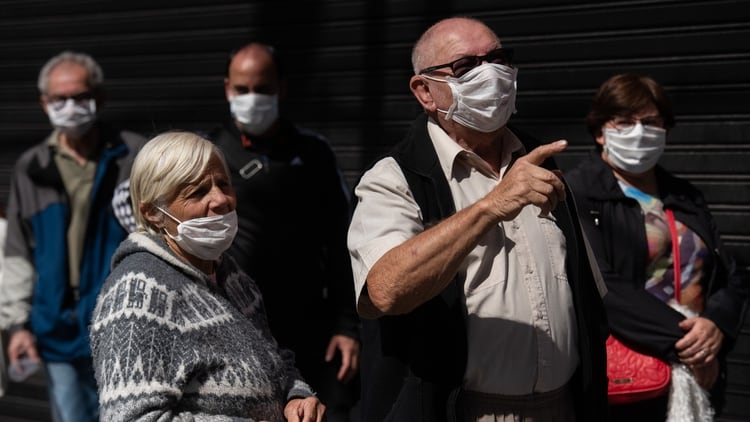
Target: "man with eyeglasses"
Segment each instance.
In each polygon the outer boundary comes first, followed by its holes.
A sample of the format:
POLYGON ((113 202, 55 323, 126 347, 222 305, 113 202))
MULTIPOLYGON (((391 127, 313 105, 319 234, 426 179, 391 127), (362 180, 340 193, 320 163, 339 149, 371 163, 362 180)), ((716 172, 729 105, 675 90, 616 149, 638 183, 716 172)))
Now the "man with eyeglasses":
POLYGON ((97 116, 103 100, 103 75, 100 66, 87 54, 65 51, 47 60, 38 77, 41 105, 54 129, 45 140, 22 153, 14 167, 7 210, 8 227, 5 245, 5 271, 0 290, 0 320, 7 322, 10 335, 8 349, 9 364, 21 378, 29 375, 25 370, 31 365, 43 363, 47 381, 53 421, 83 422, 99 420, 97 387, 89 347, 88 328, 98 292, 109 271, 111 255, 127 234, 127 228, 120 223, 122 217, 130 216, 127 183, 132 161, 146 139, 141 135, 100 122, 97 116))
POLYGON ((512 65, 512 50, 503 47, 495 33, 482 22, 465 16, 438 21, 422 35, 413 48, 410 89, 424 110, 401 143, 364 173, 355 189, 356 205, 347 238, 353 265, 358 311, 363 318, 362 403, 363 421, 606 421, 605 335, 607 330, 601 299, 604 290, 594 277, 574 208, 552 157, 566 148, 565 140, 541 145, 507 123, 515 108, 517 68, 512 65))

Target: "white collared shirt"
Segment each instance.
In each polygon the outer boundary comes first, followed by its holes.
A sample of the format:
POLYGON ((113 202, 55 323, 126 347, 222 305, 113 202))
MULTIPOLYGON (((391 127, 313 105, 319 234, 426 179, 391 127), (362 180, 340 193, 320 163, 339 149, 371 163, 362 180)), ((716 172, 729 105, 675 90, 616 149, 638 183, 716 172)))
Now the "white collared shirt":
MULTIPOLYGON (((550 216, 540 216, 540 208, 527 205, 514 220, 502 222, 486 234, 464 260, 456 276, 463 285, 463 303, 467 314, 468 358, 463 387, 470 390, 494 394, 518 395, 555 390, 567 383, 578 365, 577 335, 572 296, 565 272, 565 238, 550 216)), ((357 300, 363 293, 368 271, 383 254, 424 230, 420 210, 411 193, 399 166, 391 156, 380 161, 364 174, 355 191, 360 202, 355 210, 349 230, 349 246, 352 257, 357 300)), ((452 193, 456 210, 468 207, 484 196, 498 184, 511 161, 512 151, 523 151, 522 145, 515 135, 506 136, 500 177, 495 176, 489 165, 474 153, 464 149, 450 138, 434 121, 429 120, 428 130, 452 193)))

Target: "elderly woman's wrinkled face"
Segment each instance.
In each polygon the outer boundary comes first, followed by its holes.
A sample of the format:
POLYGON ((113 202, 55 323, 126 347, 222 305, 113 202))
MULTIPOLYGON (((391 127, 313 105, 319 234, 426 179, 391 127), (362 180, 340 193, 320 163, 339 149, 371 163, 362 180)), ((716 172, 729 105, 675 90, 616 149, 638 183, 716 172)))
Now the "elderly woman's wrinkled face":
MULTIPOLYGON (((229 176, 226 172, 222 163, 217 156, 213 156, 201 178, 195 183, 183 187, 172 201, 166 205, 168 212, 180 221, 185 221, 196 218, 223 215, 235 210, 236 204, 236 197, 229 176)), ((166 219, 167 230, 175 235, 177 222, 170 219, 166 219)))

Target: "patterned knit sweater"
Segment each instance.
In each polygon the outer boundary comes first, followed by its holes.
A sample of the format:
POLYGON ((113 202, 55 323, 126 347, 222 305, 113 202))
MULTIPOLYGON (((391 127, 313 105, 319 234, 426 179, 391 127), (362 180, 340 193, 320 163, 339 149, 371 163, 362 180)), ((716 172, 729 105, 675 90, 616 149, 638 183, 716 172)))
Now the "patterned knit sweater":
POLYGON ((313 396, 311 388, 303 381, 294 365, 294 353, 278 347, 268 328, 262 298, 254 282, 237 268, 236 262, 225 253, 217 271, 217 283, 173 254, 161 237, 134 232, 122 243, 113 256, 112 271, 99 295, 90 332, 91 343, 98 386, 102 421, 283 421, 283 407, 290 398, 313 396))

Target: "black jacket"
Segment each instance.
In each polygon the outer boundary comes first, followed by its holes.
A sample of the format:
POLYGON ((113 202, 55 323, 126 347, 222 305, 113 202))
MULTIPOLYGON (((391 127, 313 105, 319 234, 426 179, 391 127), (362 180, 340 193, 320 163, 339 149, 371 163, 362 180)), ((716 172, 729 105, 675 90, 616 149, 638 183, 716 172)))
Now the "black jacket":
MULTIPOLYGON (((454 282, 440 294, 407 314, 363 321, 362 402, 363 421, 439 422, 452 420, 452 406, 461 385, 467 358, 467 343, 464 312, 459 302, 461 286, 454 282)), ((573 381, 579 420, 606 421, 606 362, 604 341, 607 333, 603 307, 581 241, 581 230, 574 210, 567 204, 559 204, 554 213, 569 243, 567 272, 574 296, 578 326, 581 363, 573 381)), ((438 158, 427 132, 427 115, 421 115, 414 123, 406 137, 390 154, 399 163, 425 219, 426 227, 455 213, 448 182, 440 169, 438 158)), ((514 130, 529 151, 538 143, 514 130)))
MULTIPOLYGON (((677 325, 685 317, 645 290, 648 250, 644 219, 640 206, 637 201, 624 195, 609 165, 602 160, 598 150, 593 150, 587 160, 565 174, 565 178, 574 194, 584 229, 588 236, 609 291, 604 300, 612 333, 638 350, 665 360, 678 361, 673 344, 685 334, 677 325)), ((702 194, 686 180, 675 177, 657 165, 656 171, 659 194, 665 207, 673 210, 676 219, 686 225, 700 236, 712 253, 706 264, 710 266, 701 284, 706 295, 705 308, 702 316, 713 321, 730 341, 736 337, 742 323, 742 311, 748 291, 740 277, 734 274, 734 263, 724 249, 713 219, 702 194)))
POLYGON ((334 153, 325 139, 319 134, 296 126, 290 122, 282 119, 279 133, 272 139, 257 140, 249 149, 243 146, 240 133, 232 121, 207 135, 225 154, 236 195, 239 230, 230 251, 244 271, 255 280, 263 294, 271 330, 279 344, 296 352, 298 366, 306 377, 313 381, 312 372, 319 370, 330 337, 336 333, 359 339, 359 321, 355 308, 353 278, 346 240, 350 214, 348 193, 338 168, 334 153))

